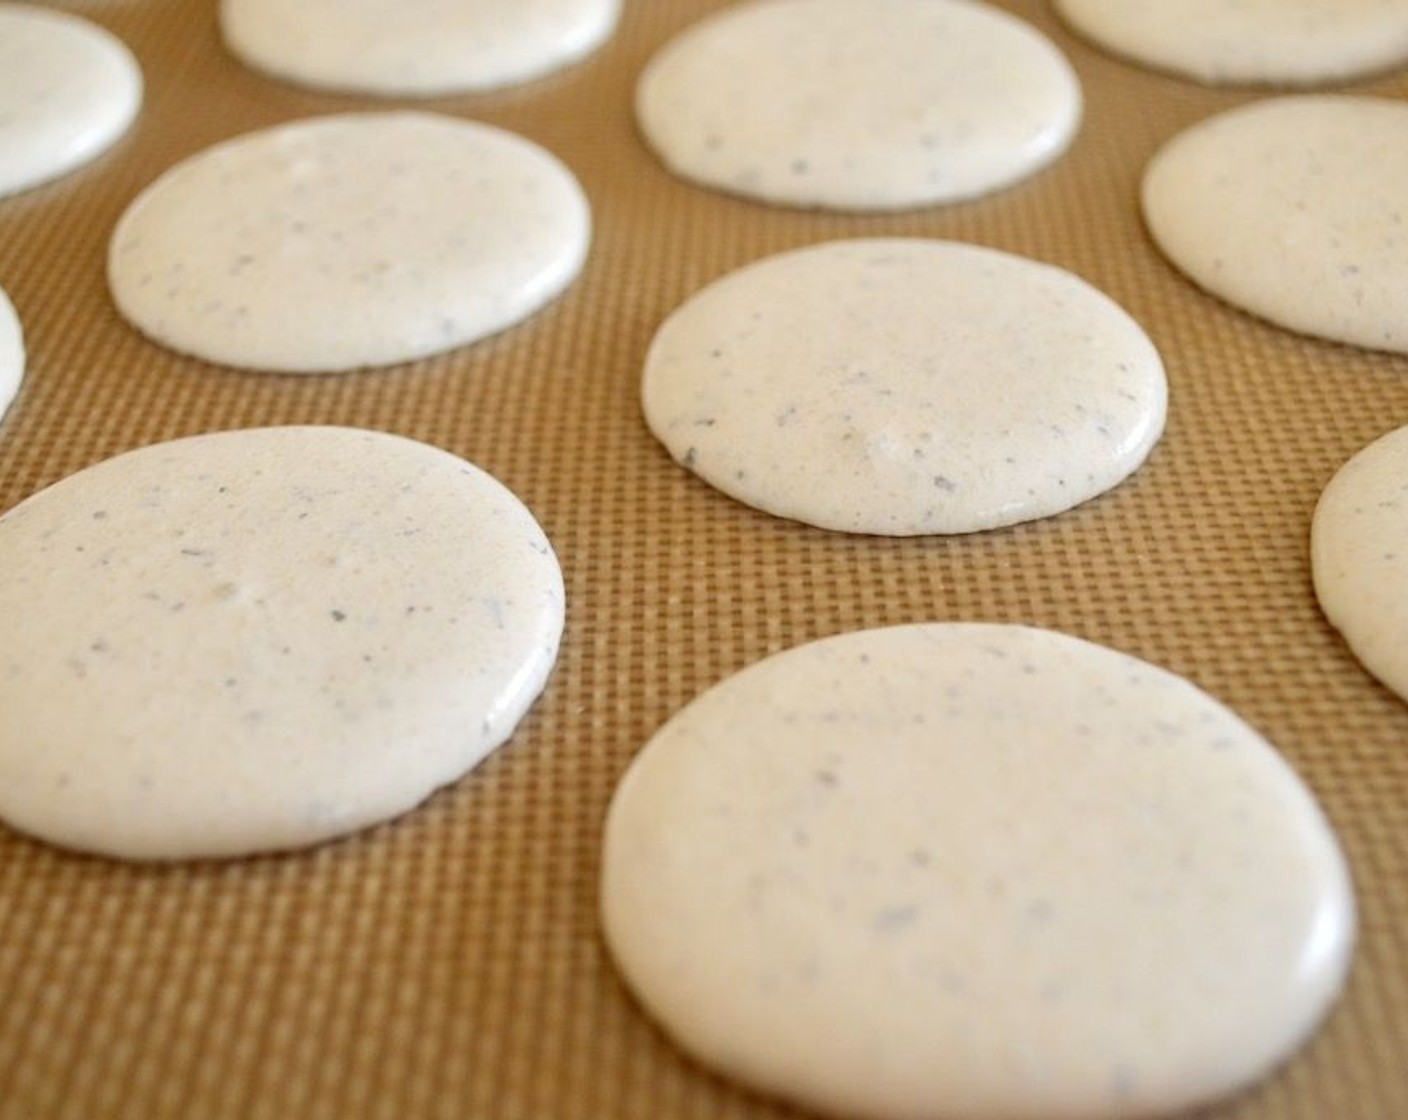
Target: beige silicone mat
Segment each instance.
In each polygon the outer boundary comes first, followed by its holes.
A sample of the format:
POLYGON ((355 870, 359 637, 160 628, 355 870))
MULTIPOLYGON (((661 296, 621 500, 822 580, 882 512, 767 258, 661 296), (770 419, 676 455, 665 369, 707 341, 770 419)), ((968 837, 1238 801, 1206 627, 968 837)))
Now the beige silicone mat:
MULTIPOLYGON (((1038 0, 1001 4, 1049 32, 1075 63, 1087 91, 1087 119, 1069 155, 1033 180, 981 202, 877 218, 787 212, 711 194, 671 180, 637 141, 629 110, 634 76, 664 38, 718 4, 704 0, 628 0, 618 36, 585 65, 511 93, 433 101, 432 107, 514 128, 553 149, 576 169, 596 209, 595 249, 579 284, 539 317, 484 344, 405 367, 316 380, 236 373, 163 352, 119 321, 104 290, 105 239, 126 202, 171 162, 242 130, 376 102, 302 93, 244 70, 221 51, 210 0, 75 0, 67 4, 124 37, 147 71, 147 104, 133 132, 103 159, 59 182, 0 201, 0 280, 24 320, 30 356, 27 384, 0 431, 0 510, 72 471, 129 447, 210 429, 311 422, 361 425, 407 434, 452 450, 493 471, 535 510, 563 558, 570 598, 567 642, 548 692, 510 744, 474 773, 398 822, 312 852, 215 865, 130 866, 60 853, 0 829, 0 1115, 6 1120, 293 1118, 743 1118, 792 1116, 788 1110, 723 1083, 679 1056, 642 1016, 612 972, 595 921, 599 831, 613 784, 651 731, 698 690, 765 654, 837 630, 923 619, 987 619, 1050 625, 1117 647, 1188 675, 1262 729, 1314 787, 1343 838, 1360 893, 1362 932, 1349 989, 1314 1042, 1260 1088, 1212 1113, 1213 1117, 1400 1120, 1408 1111, 1408 710, 1360 670, 1318 612, 1309 585, 1306 534, 1317 492, 1341 462, 1377 434, 1408 421, 1408 360, 1292 337, 1202 296, 1161 261, 1142 230, 1134 200, 1146 158, 1180 128, 1255 95, 1207 90, 1106 58, 1062 29, 1038 0), (969 239, 1064 265, 1105 289, 1145 324, 1168 362, 1172 407, 1166 437, 1138 476, 1106 497, 1046 522, 962 539, 885 540, 834 535, 759 515, 711 491, 671 464, 638 419, 637 374, 654 326, 702 282, 766 253, 837 236, 908 234, 969 239)), ((1408 99, 1403 74, 1355 88, 1408 99)))

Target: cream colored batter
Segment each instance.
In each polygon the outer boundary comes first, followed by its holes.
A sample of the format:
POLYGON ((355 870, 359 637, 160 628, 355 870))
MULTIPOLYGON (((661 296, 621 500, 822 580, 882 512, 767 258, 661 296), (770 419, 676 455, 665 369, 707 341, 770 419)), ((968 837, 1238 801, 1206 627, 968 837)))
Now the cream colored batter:
POLYGON ((1143 180, 1143 209, 1150 232, 1167 257, 1197 284, 1238 307, 1294 331, 1369 348, 1408 353, 1408 199, 1408 103, 1360 96, 1299 95, 1256 101, 1205 120, 1168 141, 1149 164, 1143 180))
POLYGON ((1342 986, 1356 925, 1351 885, 1340 849, 1313 797, 1272 747, 1234 714, 1184 680, 1142 661, 1053 632, 998 625, 933 624, 847 634, 790 650, 754 665, 702 694, 661 728, 623 777, 606 819, 602 890, 603 924, 615 961, 647 1010, 689 1054, 746 1084, 846 1120, 1090 1120, 1167 1114, 1218 1099, 1261 1077, 1305 1040, 1342 986))
POLYGON ((408 361, 457 347, 521 321, 567 288, 583 265, 590 236, 589 205, 571 172, 544 149, 523 138, 490 126, 429 113, 395 112, 319 116, 234 138, 168 169, 131 204, 117 225, 109 248, 109 284, 118 308, 137 328, 165 346, 218 363, 250 369, 305 373, 330 372, 408 361))
POLYGON ((18 392, 25 370, 26 356, 21 323, 10 300, 4 291, 0 289, 0 420, 2 420, 18 392))
POLYGON ((562 577, 548 541, 524 505, 489 475, 447 452, 395 436, 353 429, 292 427, 225 432, 146 447, 98 464, 39 493, 0 517, 0 815, 17 829, 62 846, 135 860, 220 857, 313 844, 397 816, 459 777, 508 737, 543 687, 556 655, 564 611, 562 577))
POLYGON ((1408 485, 1408 428, 1400 428, 1379 438, 1348 461, 1325 487, 1316 509, 1312 528, 1311 549, 1315 590, 1326 617, 1341 632, 1356 656, 1371 673, 1404 699, 1408 701, 1408 485))
POLYGON ((28 4, 0 3, 0 197, 48 182, 95 159, 125 133, 140 109, 143 76, 135 59, 123 43, 101 27, 78 17, 28 4))
POLYGON ((1401 64, 1408 59, 1408 0, 1054 0, 1057 11, 1074 29, 1115 54, 1209 84, 1258 84, 1305 85, 1346 80, 1401 64))
POLYGON ((619 13, 619 0, 296 0, 221 0, 220 25, 227 47, 244 62, 273 76, 309 86, 386 96, 432 96, 489 89, 527 81, 577 61, 598 48, 612 33, 619 13))
POLYGON ((1078 126, 1082 103, 1078 79, 1061 53, 1032 27, 986 4, 943 0, 754 0, 725 8, 686 30, 654 56, 637 85, 636 114, 645 138, 668 167, 684 178, 732 193, 783 205, 863 210, 912 207, 973 197, 1010 185, 1047 165, 1064 151, 1078 126))
POLYGON ((1069 272, 994 250, 952 242, 912 239, 862 239, 819 244, 764 259, 718 280, 687 301, 660 328, 646 357, 642 391, 645 420, 675 459, 721 491, 760 510, 828 529, 887 535, 974 532, 1055 514, 1105 492, 1140 466, 1163 431, 1167 390, 1159 354, 1138 325, 1113 302, 1069 272))

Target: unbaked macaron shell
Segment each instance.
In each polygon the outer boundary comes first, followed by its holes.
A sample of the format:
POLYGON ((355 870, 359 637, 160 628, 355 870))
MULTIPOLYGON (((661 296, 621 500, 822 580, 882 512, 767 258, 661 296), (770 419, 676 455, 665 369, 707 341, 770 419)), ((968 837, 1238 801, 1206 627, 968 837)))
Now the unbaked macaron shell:
POLYGON ((693 296, 661 325, 646 356, 642 388, 645 421, 675 460, 723 492, 757 509, 826 529, 897 536, 981 531, 1060 513, 1117 485, 1142 464, 1163 431, 1168 387, 1159 354, 1137 323, 1108 297, 1064 270, 999 251, 962 243, 915 239, 860 239, 819 244, 769 257, 726 275, 693 296))
POLYGON ((1346 80, 1394 67, 1408 60, 1408 5, 1401 0, 1055 0, 1055 9, 1074 29, 1114 54, 1208 84, 1266 84, 1300 86, 1346 80))
POLYGON ((1154 156, 1143 175, 1142 204, 1150 234, 1169 260, 1198 285, 1239 308, 1292 331, 1372 349, 1408 353, 1408 318, 1404 294, 1408 289, 1408 104, 1387 98, 1306 94, 1259 100, 1218 114, 1173 137, 1154 156))
POLYGON ((10 300, 4 291, 0 289, 0 420, 2 420, 18 392, 25 371, 26 355, 21 323, 10 300))
POLYGON ((959 0, 753 0, 725 7, 684 31, 652 57, 636 88, 636 115, 645 138, 669 169, 695 183, 775 204, 849 210, 884 210, 921 206, 975 197, 1015 183, 1050 163, 1064 151, 1078 127, 1082 107, 1078 78, 1058 49, 1031 26, 989 5, 959 0))
POLYGON ((1408 430, 1408 426, 1387 433, 1354 455, 1335 474, 1321 494, 1312 522, 1311 553, 1315 591, 1326 617, 1339 630, 1360 662, 1398 696, 1408 702, 1408 488, 1408 430))
POLYGON ((95 159, 126 132, 140 109, 144 85, 136 58, 120 40, 96 24, 73 15, 28 4, 0 3, 0 197, 46 183, 95 159))
POLYGON ((143 333, 175 350, 221 364, 256 370, 298 373, 334 372, 403 362, 459 347, 522 321, 562 292, 577 276, 587 255, 591 225, 589 204, 571 171, 533 142, 491 126, 426 112, 344 113, 308 119, 240 136, 193 156, 165 172, 129 206, 116 227, 109 247, 108 280, 119 311, 143 333))
POLYGON ((1123 654, 1050 631, 986 624, 931 624, 846 634, 789 650, 747 668, 697 697, 656 733, 621 780, 605 823, 602 895, 605 935, 622 973, 649 1013, 687 1051, 716 1071, 819 1112, 852 1120, 1114 1120, 1167 1115, 1218 1100, 1263 1076, 1307 1038, 1340 990, 1352 951, 1356 909, 1344 857, 1315 799, 1273 748, 1231 712, 1184 679, 1123 654))
POLYGON ((42 491, 0 517, 0 817, 17 829, 64 847, 135 860, 221 857, 310 845, 398 816, 459 777, 506 740, 544 686, 555 659, 564 616, 562 573, 542 530, 519 500, 485 472, 447 452, 398 436, 352 429, 291 427, 224 432, 149 446, 97 464, 42 491))
POLYGON ((619 14, 620 0, 379 0, 221 0, 220 25, 225 43, 240 60, 274 77, 317 88, 374 95, 427 97, 493 89, 534 79, 575 62, 597 49, 612 33, 619 14))

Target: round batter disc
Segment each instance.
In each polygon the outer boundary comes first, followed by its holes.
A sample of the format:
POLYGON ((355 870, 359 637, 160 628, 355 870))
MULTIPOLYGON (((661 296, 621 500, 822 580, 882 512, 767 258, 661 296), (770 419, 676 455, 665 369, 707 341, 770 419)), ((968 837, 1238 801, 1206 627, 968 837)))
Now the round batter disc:
POLYGON ((1408 427, 1384 435, 1357 454, 1336 473, 1321 495, 1312 524, 1311 551, 1315 591, 1326 617, 1341 632, 1361 664, 1398 695, 1408 701, 1408 503, 1405 499, 1405 483, 1408 479, 1408 427))
POLYGON ((1258 101, 1217 115, 1172 138, 1154 157, 1143 176, 1143 209, 1148 228, 1163 253, 1195 283, 1240 308, 1293 331, 1373 349, 1408 352, 1408 319, 1402 294, 1408 289, 1408 233, 1403 184, 1408 181, 1408 103, 1358 96, 1298 95, 1258 101))
POLYGON ((220 24, 225 44, 243 62, 270 75, 300 84, 346 92, 393 96, 433 96, 490 89, 527 81, 579 60, 600 46, 614 31, 620 0, 297 0, 221 0, 220 24))
POLYGON ((1114 54, 1208 84, 1258 84, 1303 85, 1344 80, 1392 67, 1408 59, 1408 2, 1401 0, 1100 0, 1055 0, 1056 11, 1077 31, 1114 54))
POLYGON ((523 320, 565 289, 583 265, 590 236, 589 206, 571 171, 538 145, 497 128, 434 114, 399 112, 336 115, 305 120, 237 137, 187 159, 164 173, 131 204, 116 227, 109 250, 109 284, 118 308, 137 328, 165 346, 218 363, 251 369, 303 373, 331 372, 401 362, 452 349, 523 320))
POLYGON ((96 158, 126 131, 140 108, 143 82, 138 64, 124 44, 109 32, 79 17, 26 4, 0 3, 0 197, 50 181, 96 158))
POLYGON ((1055 46, 1027 24, 984 4, 947 0, 756 0, 727 7, 688 29, 664 47, 646 68, 637 87, 636 114, 645 138, 671 171, 705 186, 782 205, 862 210, 904 208, 969 198, 1007 186, 1037 171, 1064 151, 1079 124, 1081 96, 1077 77, 1055 46))
POLYGON ((1046 516, 1068 509, 1117 485, 1142 463, 1163 430, 1167 389, 1160 356, 1139 326, 1112 301, 1070 273, 1002 252, 965 244, 911 238, 828 242, 764 259, 714 282, 684 304, 660 327, 644 363, 643 404, 647 424, 676 460, 731 497, 767 512, 833 530, 890 535, 973 532, 1046 516))
POLYGON ((602 894, 604 932, 621 971, 648 1011, 692 1056, 747 1084, 847 1120, 1076 1120, 1161 1115, 1207 1103, 1257 1079, 1301 1043, 1326 1011, 1345 975, 1356 925, 1351 884, 1336 840, 1310 793, 1263 738, 1186 680, 1122 654, 1053 632, 985 624, 932 624, 854 633, 805 645, 759 662, 697 697, 654 736, 620 783, 606 820, 602 894))
POLYGON ((0 419, 2 419, 16 396, 25 370, 26 355, 21 324, 6 293, 0 289, 0 419))
POLYGON ((289 427, 200 435, 127 453, 68 477, 0 518, 0 816, 15 828, 62 846, 136 860, 221 857, 311 844, 397 816, 462 775, 507 738, 543 687, 554 661, 563 622, 563 585, 556 559, 534 518, 510 492, 483 471, 444 451, 400 437, 354 429, 289 427))

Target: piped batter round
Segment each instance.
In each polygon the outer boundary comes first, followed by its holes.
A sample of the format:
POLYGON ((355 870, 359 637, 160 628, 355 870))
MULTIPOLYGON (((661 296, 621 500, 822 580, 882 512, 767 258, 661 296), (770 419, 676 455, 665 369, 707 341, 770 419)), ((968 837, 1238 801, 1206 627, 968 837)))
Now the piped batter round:
POLYGON ((1408 702, 1408 426, 1383 435, 1349 460, 1334 476, 1321 494, 1312 525, 1311 550, 1315 591, 1324 612, 1365 667, 1404 700, 1408 702))
POLYGON ((121 41, 101 27, 79 17, 27 4, 0 3, 0 197, 50 181, 96 158, 127 130, 140 108, 143 78, 136 60, 121 41))
POLYGON ((755 0, 726 7, 683 32, 654 56, 637 85, 636 114, 646 140, 670 169, 687 179, 735 194, 784 205, 862 210, 904 208, 969 198, 1010 185, 1048 164, 1064 151, 1078 126, 1082 103, 1078 81, 1061 52, 1031 26, 985 4, 955 0, 755 0))
POLYGON ((521 503, 489 474, 446 452, 397 436, 351 429, 289 427, 226 432, 151 446, 100 463, 44 490, 0 517, 0 815, 15 828, 62 846, 136 860, 228 856, 311 844, 397 816, 462 775, 507 738, 543 687, 556 656, 564 612, 562 576, 544 533, 521 503))
POLYGON ((1392 67, 1408 60, 1408 3, 1403 0, 1054 0, 1057 11, 1075 29, 1112 53, 1208 84, 1255 84, 1306 85, 1344 80, 1392 67))
POLYGON ((140 331, 173 349, 221 364, 258 370, 318 373, 397 363, 449 350, 519 322, 564 290, 583 266, 590 235, 589 205, 571 171, 537 144, 494 127, 435 114, 397 112, 348 114, 313 118, 237 137, 196 155, 165 172, 131 204, 117 225, 109 248, 109 284, 118 308, 140 331))
POLYGON ((224 41, 238 58, 257 69, 290 82, 339 91, 391 96, 432 96, 492 89, 537 78, 583 58, 609 38, 618 17, 619 0, 300 0, 221 0, 220 23, 224 41))
POLYGON ((26 355, 21 324, 13 306, 4 291, 0 289, 0 420, 2 420, 17 394, 25 371, 26 355))
POLYGON ((1163 253, 1195 283, 1233 305, 1293 331, 1368 348, 1408 353, 1408 319, 1403 296, 1408 287, 1408 103, 1361 96, 1298 95, 1257 101, 1212 117, 1174 137, 1154 156, 1143 177, 1143 210, 1149 230, 1163 253))
POLYGON ((657 733, 621 780, 606 820, 602 894, 604 929, 617 964, 645 1007, 684 1049, 718 1071, 826 1114, 871 1120, 1075 1120, 1162 1115, 1212 1101, 1260 1077, 1305 1039, 1341 987, 1355 926, 1353 894, 1341 851, 1314 799, 1279 755, 1242 720, 1182 678, 1114 651, 1049 631, 985 624, 932 624, 854 633, 801 646, 755 664, 696 698, 657 733))
POLYGON ((914 239, 864 239, 819 244, 764 259, 714 282, 678 309, 660 328, 646 357, 642 402, 648 425, 676 460, 728 495, 766 512, 834 530, 889 535, 973 532, 1056 514, 1110 489, 1140 466, 1163 430, 1167 389, 1159 354, 1137 324, 1107 297, 1066 271, 1001 252, 965 244, 914 239))

